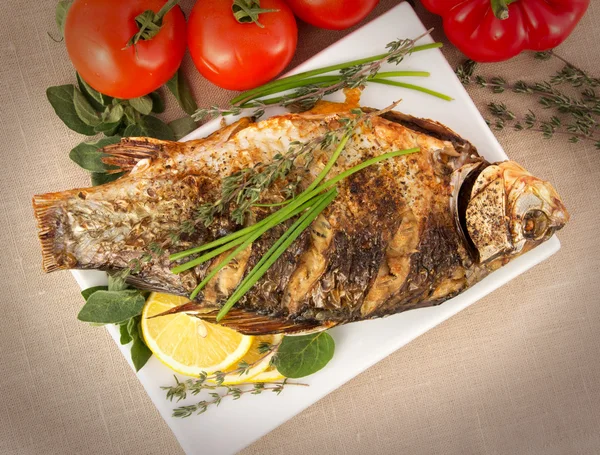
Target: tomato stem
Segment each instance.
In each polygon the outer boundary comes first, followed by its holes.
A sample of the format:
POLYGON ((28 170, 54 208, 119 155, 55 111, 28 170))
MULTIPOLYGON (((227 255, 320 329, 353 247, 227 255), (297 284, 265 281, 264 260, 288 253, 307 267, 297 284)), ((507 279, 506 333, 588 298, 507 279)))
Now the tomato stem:
POLYGON ((158 34, 162 26, 162 21, 165 15, 174 7, 178 4, 180 0, 168 0, 157 13, 151 10, 147 10, 136 16, 135 21, 138 27, 138 32, 133 35, 126 44, 125 49, 130 46, 134 46, 140 41, 149 40, 158 34))
POLYGON ((278 9, 264 9, 260 7, 260 0, 234 0, 232 6, 232 10, 235 20, 240 23, 253 23, 262 28, 265 26, 259 22, 259 14, 265 13, 278 12, 278 9))
POLYGON ((490 0, 492 10, 496 18, 501 19, 499 20, 504 20, 508 19, 509 15, 509 10, 507 6, 517 0, 490 0))

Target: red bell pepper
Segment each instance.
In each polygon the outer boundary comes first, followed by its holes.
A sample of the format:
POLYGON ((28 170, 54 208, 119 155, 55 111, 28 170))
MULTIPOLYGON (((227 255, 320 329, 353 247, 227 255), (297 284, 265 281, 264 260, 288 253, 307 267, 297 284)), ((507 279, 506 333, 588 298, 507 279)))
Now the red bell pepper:
POLYGON ((562 43, 573 30, 589 6, 590 0, 422 0, 423 5, 430 11, 442 16, 444 29, 448 39, 468 57, 478 62, 492 62, 506 60, 525 50, 541 51, 551 49, 562 43))

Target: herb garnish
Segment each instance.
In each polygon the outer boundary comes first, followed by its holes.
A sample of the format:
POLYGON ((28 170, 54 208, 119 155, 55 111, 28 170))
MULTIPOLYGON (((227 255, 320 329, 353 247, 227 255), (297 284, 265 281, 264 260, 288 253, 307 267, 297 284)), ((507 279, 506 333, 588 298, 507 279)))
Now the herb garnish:
POLYGON ((362 86, 368 83, 387 84, 419 91, 448 101, 452 99, 446 95, 417 85, 390 80, 389 77, 412 76, 427 77, 429 73, 416 71, 378 72, 384 63, 399 64, 405 57, 415 52, 441 47, 442 43, 434 43, 416 46, 416 41, 431 33, 431 29, 424 34, 414 39, 400 39, 386 44, 387 53, 308 71, 276 80, 242 93, 231 100, 229 106, 222 108, 215 106, 198 109, 193 116, 196 120, 229 115, 238 115, 245 109, 253 109, 253 117, 257 118, 263 115, 266 106, 276 106, 287 107, 295 111, 302 111, 310 109, 321 99, 325 96, 345 88, 352 88, 362 86), (289 90, 295 90, 289 94, 277 97, 264 98, 269 95, 289 90), (340 71, 336 75, 319 76, 334 71, 340 71))
POLYGON ((480 75, 474 76, 477 63, 468 60, 457 68, 456 72, 463 85, 469 85, 474 81, 478 86, 488 88, 497 95, 509 91, 517 94, 530 96, 545 109, 552 111, 552 115, 543 118, 531 108, 522 115, 516 115, 505 103, 494 101, 488 104, 489 111, 494 118, 487 123, 498 132, 509 125, 516 131, 530 130, 540 132, 544 138, 550 139, 557 135, 565 136, 572 143, 583 141, 593 142, 596 148, 600 149, 600 124, 598 120, 600 116, 600 99, 595 90, 600 84, 600 78, 593 77, 551 50, 534 54, 536 59, 545 60, 556 58, 566 65, 545 81, 529 83, 522 81, 510 82, 499 76, 487 78, 480 75), (567 93, 567 89, 578 93, 574 95, 567 93), (566 86, 566 90, 557 86, 566 86))

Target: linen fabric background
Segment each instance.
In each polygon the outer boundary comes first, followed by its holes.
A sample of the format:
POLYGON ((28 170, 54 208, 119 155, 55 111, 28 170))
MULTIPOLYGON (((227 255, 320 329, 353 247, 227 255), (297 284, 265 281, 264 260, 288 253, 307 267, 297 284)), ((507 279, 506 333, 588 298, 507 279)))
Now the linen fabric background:
MULTIPOLYGON (((515 132, 510 129, 496 133, 508 155, 536 175, 552 181, 572 214, 572 221, 558 234, 563 246, 558 254, 409 344, 244 450, 243 455, 382 454, 592 454, 600 451, 600 152, 591 144, 571 144, 561 137, 545 141, 537 132, 515 132)), ((89 185, 89 176, 69 160, 67 152, 84 138, 62 125, 44 96, 46 87, 75 82, 74 72, 62 43, 55 43, 47 34, 55 34, 54 11, 56 0, 3 0, 0 4, 0 183, 0 265, 2 312, 0 327, 0 454, 179 454, 183 452, 105 330, 88 326, 75 319, 82 302, 78 286, 68 272, 44 275, 30 201, 33 194, 89 185)), ((579 26, 557 52, 597 76, 600 57, 600 4, 594 1, 579 26)), ((541 63, 528 53, 503 63, 480 65, 479 74, 532 81, 547 78, 562 65, 556 60, 541 63)), ((290 69, 351 31, 323 31, 299 22, 299 44, 290 69)), ((199 105, 225 104, 232 94, 203 80, 186 55, 184 67, 199 105)), ((523 113, 534 103, 529 95, 493 94, 490 90, 472 86, 468 91, 486 117, 488 101, 504 100, 514 112, 523 113)), ((415 9, 426 26, 435 28, 433 37, 446 43, 443 51, 453 67, 465 57, 445 41, 440 20, 418 4, 415 9)), ((168 95, 168 110, 161 116, 170 121, 182 114, 168 95)), ((373 19, 399 2, 383 0, 368 19, 373 19)), ((194 0, 183 0, 182 7, 189 14, 194 0)))

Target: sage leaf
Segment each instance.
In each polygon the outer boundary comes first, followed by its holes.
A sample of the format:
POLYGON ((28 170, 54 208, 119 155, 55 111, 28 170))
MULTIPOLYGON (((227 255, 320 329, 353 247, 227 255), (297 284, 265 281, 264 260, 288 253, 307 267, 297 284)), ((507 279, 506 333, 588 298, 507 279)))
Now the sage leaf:
POLYGON ((176 140, 180 139, 188 134, 198 128, 198 126, 194 120, 189 116, 184 116, 184 117, 177 119, 173 121, 168 124, 173 131, 176 140))
POLYGON ((122 118, 124 114, 124 110, 122 105, 120 104, 116 104, 109 108, 107 108, 107 113, 103 121, 108 123, 112 123, 119 122, 122 118))
POLYGON ((190 87, 181 71, 179 69, 167 83, 167 87, 175 97, 181 107, 188 115, 192 115, 198 108, 198 107, 192 94, 190 87))
POLYGON ((142 97, 133 98, 128 100, 129 104, 135 109, 142 114, 147 115, 151 113, 153 104, 152 99, 148 96, 140 96, 142 97))
POLYGON ((81 291, 81 293, 85 300, 87 300, 88 299, 90 295, 99 290, 108 290, 108 286, 95 286, 93 287, 87 288, 81 291))
POLYGON ((129 343, 133 340, 130 335, 128 329, 128 324, 133 318, 126 322, 122 322, 124 323, 119 324, 120 336, 120 343, 121 345, 125 345, 129 343))
POLYGON ((131 349, 131 358, 137 373, 144 365, 145 365, 152 355, 152 353, 141 338, 139 337, 133 339, 133 343, 131 349))
POLYGON ((98 115, 87 99, 85 97, 78 89, 74 89, 74 98, 73 98, 75 110, 80 119, 86 124, 91 126, 95 126, 100 123, 100 119, 98 115))
POLYGON ((100 150, 105 146, 119 142, 121 138, 117 136, 113 136, 100 139, 99 141, 81 143, 71 150, 69 157, 82 168, 92 172, 106 172, 110 170, 118 169, 116 167, 107 165, 101 161, 104 155, 100 150))
POLYGON ((73 3, 73 0, 60 0, 57 5, 55 11, 55 18, 57 26, 60 32, 61 37, 64 37, 64 27, 68 11, 73 3))
POLYGON ((99 290, 90 295, 85 304, 78 314, 78 319, 85 322, 102 323, 106 324, 111 323, 120 323, 140 314, 145 303, 145 298, 138 290, 131 290, 115 291, 99 290))
POLYGON ((82 78, 80 74, 76 72, 76 76, 78 83, 79 88, 82 93, 90 103, 96 111, 102 111, 104 107, 110 105, 112 98, 99 92, 93 88, 82 78))
POLYGON ((123 173, 116 173, 112 174, 92 172, 91 175, 91 181, 93 186, 97 186, 114 181, 123 175, 123 173))
POLYGON ((148 94, 148 95, 152 100, 152 112, 155 113, 163 113, 165 110, 165 104, 161 94, 159 91, 155 91, 148 94))
POLYGON ((130 275, 128 271, 120 272, 108 275, 108 291, 120 291, 124 290, 128 288, 126 281, 127 276, 130 275))
POLYGON ((111 123, 101 123, 98 125, 94 127, 94 130, 99 133, 104 133, 106 137, 110 136, 114 136, 117 132, 122 122, 118 121, 117 122, 111 123))
POLYGON ((57 115, 65 124, 68 128, 81 134, 91 136, 95 134, 94 128, 83 122, 79 117, 75 109, 74 102, 74 95, 75 87, 71 84, 66 85, 50 87, 46 90, 47 97, 54 110, 57 115))
POLYGON ((172 129, 166 124, 156 117, 148 115, 143 115, 137 123, 130 125, 125 129, 124 134, 127 137, 151 137, 166 140, 175 140, 175 136, 172 129))
POLYGON ((274 362, 279 372, 283 375, 290 378, 301 378, 312 374, 320 370, 330 361, 333 356, 335 348, 335 344, 333 338, 326 332, 319 332, 319 333, 301 336, 285 336, 277 351, 274 362))

